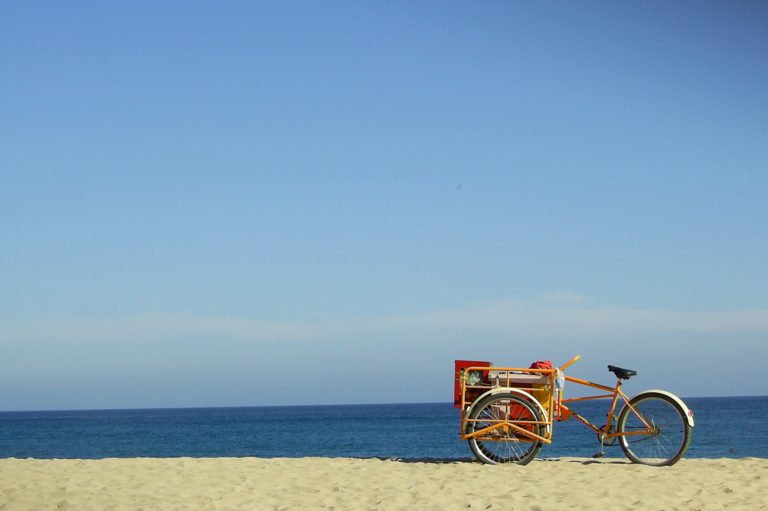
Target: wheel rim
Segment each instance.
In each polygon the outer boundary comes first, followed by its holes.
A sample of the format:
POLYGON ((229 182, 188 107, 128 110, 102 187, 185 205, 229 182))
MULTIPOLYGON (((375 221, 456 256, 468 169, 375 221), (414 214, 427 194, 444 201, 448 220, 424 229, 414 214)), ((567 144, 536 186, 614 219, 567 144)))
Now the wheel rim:
MULTIPOLYGON (((502 427, 492 431, 482 437, 470 439, 470 444, 481 459, 489 463, 502 463, 527 461, 533 457, 540 443, 508 427, 502 427)), ((488 427, 506 422, 512 423, 536 434, 540 434, 540 425, 535 422, 539 420, 535 410, 527 403, 515 397, 500 397, 492 400, 480 409, 475 416, 476 422, 472 423, 471 431, 478 431, 488 427)))
MULTIPOLYGON (((654 429, 652 433, 636 435, 622 436, 621 443, 627 455, 634 461, 650 465, 664 465, 676 461, 685 449, 688 435, 687 425, 685 417, 673 403, 658 397, 649 397, 631 404, 634 408, 654 429)), ((642 419, 628 409, 623 418, 621 430, 627 433, 638 432, 647 429, 642 419)))

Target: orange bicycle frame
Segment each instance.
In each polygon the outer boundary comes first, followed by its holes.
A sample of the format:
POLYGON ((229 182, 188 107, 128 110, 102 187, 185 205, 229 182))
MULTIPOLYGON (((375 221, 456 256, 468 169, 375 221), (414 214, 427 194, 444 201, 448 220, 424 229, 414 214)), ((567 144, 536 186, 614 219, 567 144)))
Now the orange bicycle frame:
MULTIPOLYGON (((646 434, 654 428, 629 404, 630 399, 621 389, 622 383, 618 377, 614 388, 575 377, 565 376, 565 381, 575 383, 582 386, 594 388, 608 393, 603 394, 564 399, 560 392, 557 405, 556 417, 557 421, 567 420, 573 417, 597 434, 602 435, 606 440, 623 436, 640 435, 646 434), (611 401, 605 424, 602 428, 593 423, 583 416, 570 409, 566 404, 601 399, 610 399, 611 401), (623 401, 625 406, 629 407, 645 426, 647 430, 620 433, 610 430, 616 418, 615 414, 619 396, 623 401)), ((577 356, 560 368, 561 370, 570 365, 581 357, 577 356)))
POLYGON ((625 436, 646 434, 654 428, 630 405, 630 399, 621 389, 622 384, 620 379, 611 387, 575 377, 563 375, 565 381, 602 391, 602 394, 571 398, 563 398, 562 388, 556 391, 556 378, 568 367, 581 358, 577 355, 558 369, 513 368, 488 366, 472 366, 463 368, 457 376, 460 387, 460 400, 457 404, 462 411, 460 422, 460 434, 462 439, 484 437, 497 429, 512 430, 530 441, 538 441, 548 444, 552 443, 552 425, 554 420, 561 421, 574 418, 604 439, 610 439, 625 436), (469 411, 479 398, 488 394, 495 389, 507 389, 513 392, 523 391, 535 401, 540 402, 545 413, 543 421, 514 421, 499 419, 489 426, 473 432, 466 431, 469 423, 479 421, 468 418, 469 411), (611 399, 605 425, 599 426, 570 408, 569 404, 598 399, 611 399), (640 420, 646 426, 645 430, 619 433, 613 430, 619 398, 640 420), (527 375, 542 375, 546 381, 545 390, 534 390, 519 383, 519 379, 527 375), (467 375, 474 371, 486 375, 496 373, 496 382, 490 381, 479 384, 469 383, 467 375), (547 433, 543 437, 521 426, 539 424, 546 426, 547 433), (537 394, 544 398, 543 401, 532 395, 537 394))

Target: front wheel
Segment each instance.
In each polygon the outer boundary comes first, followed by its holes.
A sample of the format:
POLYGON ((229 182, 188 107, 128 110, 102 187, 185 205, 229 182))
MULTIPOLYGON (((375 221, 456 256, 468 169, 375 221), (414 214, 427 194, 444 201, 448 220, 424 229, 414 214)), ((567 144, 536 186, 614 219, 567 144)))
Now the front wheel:
POLYGON ((530 462, 536 455, 541 446, 540 441, 505 425, 511 424, 541 436, 544 430, 543 419, 537 406, 530 401, 512 393, 500 393, 485 397, 474 406, 468 418, 467 433, 493 428, 481 436, 470 438, 468 442, 471 449, 478 459, 486 464, 515 463, 524 465, 530 462))
POLYGON ((683 456, 690 443, 692 430, 685 413, 675 400, 663 394, 650 393, 636 396, 622 409, 617 422, 617 430, 620 435, 620 445, 625 454, 632 462, 655 466, 673 465, 683 456))

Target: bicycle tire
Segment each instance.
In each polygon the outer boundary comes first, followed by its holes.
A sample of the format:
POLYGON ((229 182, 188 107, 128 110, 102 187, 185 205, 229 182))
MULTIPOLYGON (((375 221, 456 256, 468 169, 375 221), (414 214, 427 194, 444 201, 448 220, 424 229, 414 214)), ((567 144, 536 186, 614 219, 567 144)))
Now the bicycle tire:
POLYGON ((690 444, 693 428, 689 425, 685 412, 673 398, 659 393, 645 393, 632 398, 627 406, 622 409, 617 422, 617 432, 622 433, 631 433, 648 429, 633 410, 642 415, 645 420, 655 428, 647 434, 639 434, 619 437, 621 447, 628 459, 635 463, 653 466, 671 466, 682 458, 690 444))
MULTIPOLYGON (((470 413, 467 428, 469 434, 499 422, 508 422, 524 428, 538 435, 543 436, 544 427, 541 423, 543 419, 537 405, 517 394, 505 392, 487 396, 475 405, 470 413)), ((521 434, 510 428, 495 430, 486 435, 468 439, 469 446, 477 459, 486 464, 515 463, 524 466, 534 459, 541 447, 541 442, 521 434)))

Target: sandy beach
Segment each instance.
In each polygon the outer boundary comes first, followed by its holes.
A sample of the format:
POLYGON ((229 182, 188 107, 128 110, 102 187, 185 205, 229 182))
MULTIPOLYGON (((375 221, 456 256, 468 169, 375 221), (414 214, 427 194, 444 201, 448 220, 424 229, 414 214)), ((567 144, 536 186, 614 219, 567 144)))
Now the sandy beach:
POLYGON ((66 509, 81 510, 134 510, 213 509, 217 510, 382 509, 458 509, 537 510, 606 508, 671 510, 768 509, 768 459, 705 459, 683 460, 673 467, 657 468, 634 465, 620 459, 594 460, 579 459, 537 460, 526 466, 487 466, 473 462, 408 462, 372 459, 316 458, 284 459, 232 458, 138 458, 130 459, 75 460, 0 459, 0 510, 66 509))

